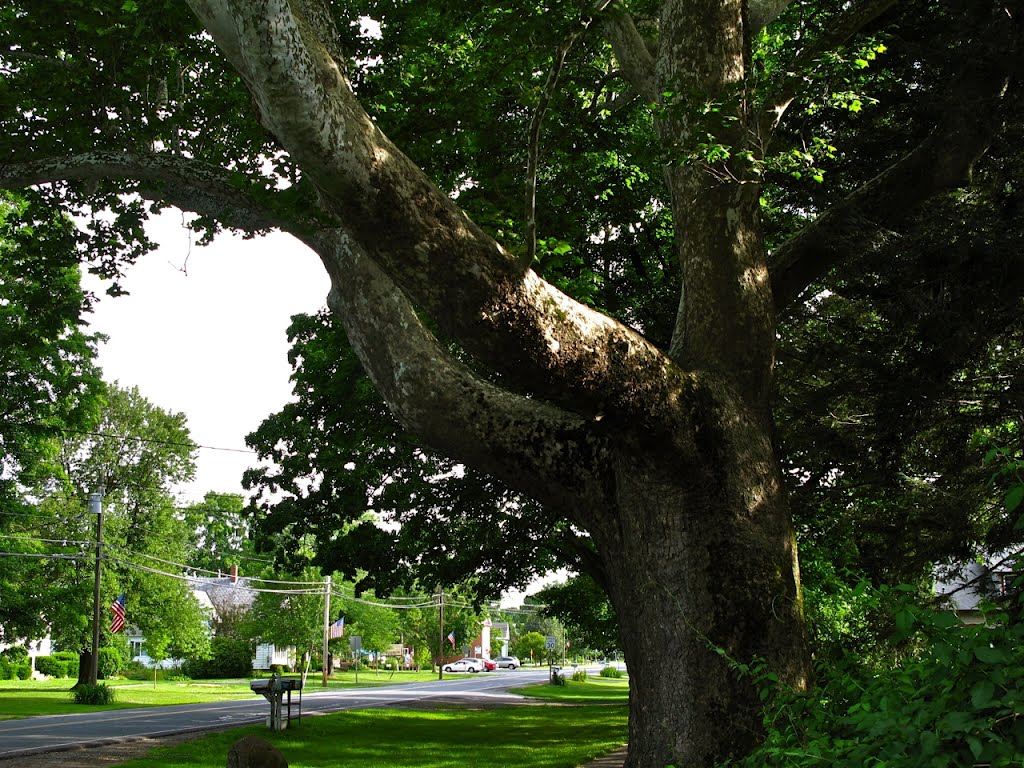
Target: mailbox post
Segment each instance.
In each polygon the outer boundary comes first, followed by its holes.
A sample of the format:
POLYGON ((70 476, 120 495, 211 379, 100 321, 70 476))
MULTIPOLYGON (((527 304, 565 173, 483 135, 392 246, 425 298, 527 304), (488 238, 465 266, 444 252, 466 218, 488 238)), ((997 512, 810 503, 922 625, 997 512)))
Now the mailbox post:
POLYGON ((287 728, 291 718, 292 690, 299 690, 298 710, 299 714, 298 719, 301 720, 301 704, 302 678, 283 678, 275 673, 269 680, 251 680, 250 689, 264 696, 270 704, 270 714, 268 718, 268 727, 274 731, 281 731, 287 728), (287 711, 287 716, 283 716, 283 711, 287 711), (285 693, 287 693, 287 700, 285 703, 285 693))

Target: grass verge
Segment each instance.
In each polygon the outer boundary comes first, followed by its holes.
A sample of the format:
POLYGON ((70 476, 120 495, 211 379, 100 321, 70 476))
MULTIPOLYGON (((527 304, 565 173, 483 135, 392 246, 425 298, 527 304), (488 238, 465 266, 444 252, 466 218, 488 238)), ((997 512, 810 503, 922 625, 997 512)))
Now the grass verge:
POLYGON ((511 690, 510 692, 554 702, 601 704, 628 704, 629 689, 627 679, 615 679, 591 678, 585 681, 576 681, 568 680, 565 685, 559 686, 544 683, 511 690))
POLYGON ((276 734, 257 726, 209 735, 176 747, 157 748, 144 757, 123 764, 124 768, 223 768, 231 744, 243 735, 254 734, 266 738, 281 750, 292 768, 325 768, 343 765, 347 768, 461 768, 482 764, 507 768, 572 768, 619 747, 627 739, 627 711, 625 706, 536 706, 507 706, 489 710, 359 710, 318 717, 307 717, 286 731, 276 734))

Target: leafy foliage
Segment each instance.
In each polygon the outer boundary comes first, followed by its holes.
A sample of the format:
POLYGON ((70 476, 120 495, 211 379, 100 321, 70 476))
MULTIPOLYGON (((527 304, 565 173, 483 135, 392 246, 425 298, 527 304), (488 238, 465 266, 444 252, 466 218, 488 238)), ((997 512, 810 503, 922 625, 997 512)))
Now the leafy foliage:
POLYGON ((105 705, 114 702, 116 698, 115 689, 103 683, 94 684, 82 684, 75 687, 71 692, 71 697, 76 704, 91 705, 105 705))
POLYGON ((312 562, 326 572, 338 572, 346 579, 359 579, 358 590, 371 589, 382 595, 419 583, 452 585, 473 576, 480 596, 496 597, 504 587, 526 585, 532 576, 552 566, 551 537, 566 526, 497 482, 424 449, 396 423, 363 371, 338 324, 327 314, 295 317, 289 331, 295 400, 266 420, 246 441, 275 466, 247 471, 244 483, 257 494, 251 505, 258 548, 277 548, 281 562, 301 566, 313 546, 312 562))
POLYGON ((845 663, 826 669, 823 684, 807 695, 771 694, 770 679, 763 695, 772 699, 766 720, 768 737, 766 743, 738 765, 803 767, 826 764, 842 767, 875 764, 897 767, 982 765, 1009 766, 1018 764, 1024 745, 1024 687, 1021 683, 1024 666, 1024 625, 999 612, 989 612, 986 624, 962 625, 954 613, 902 604, 893 616, 897 632, 892 640, 911 650, 899 663, 889 668, 860 663, 851 655, 845 663))
POLYGON ((596 653, 604 655, 620 649, 617 618, 605 591, 591 578, 585 575, 571 577, 566 582, 545 587, 535 597, 545 605, 544 614, 556 617, 565 628, 568 637, 572 638, 574 648, 589 649, 596 653))

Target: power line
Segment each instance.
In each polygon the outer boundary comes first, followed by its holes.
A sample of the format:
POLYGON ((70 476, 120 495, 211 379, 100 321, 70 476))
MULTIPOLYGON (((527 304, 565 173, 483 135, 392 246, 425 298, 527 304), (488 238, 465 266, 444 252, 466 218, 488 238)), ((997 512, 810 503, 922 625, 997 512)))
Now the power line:
POLYGON ((8 539, 22 541, 26 541, 38 543, 47 543, 60 544, 61 546, 82 545, 95 546, 95 541, 86 541, 66 539, 52 539, 13 535, 0 534, 0 539, 8 539))
POLYGON ((88 556, 80 554, 40 553, 27 553, 0 551, 0 556, 7 557, 22 557, 42 559, 53 559, 76 560, 86 559, 88 556))
POLYGON ((44 427, 56 434, 69 435, 81 435, 86 436, 112 438, 120 440, 131 440, 142 442, 198 449, 251 454, 258 456, 258 452, 250 449, 231 448, 205 445, 190 441, 186 442, 167 440, 106 432, 101 432, 71 429, 66 427, 59 427, 32 420, 25 421, 7 421, 8 424, 20 426, 35 426, 44 427))

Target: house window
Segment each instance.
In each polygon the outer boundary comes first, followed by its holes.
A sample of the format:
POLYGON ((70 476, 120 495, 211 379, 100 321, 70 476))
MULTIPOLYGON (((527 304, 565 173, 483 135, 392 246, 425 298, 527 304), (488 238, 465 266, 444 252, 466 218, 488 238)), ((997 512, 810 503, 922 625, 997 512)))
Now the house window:
POLYGON ((135 658, 143 654, 143 640, 131 640, 130 643, 131 650, 130 657, 134 659, 135 658))

